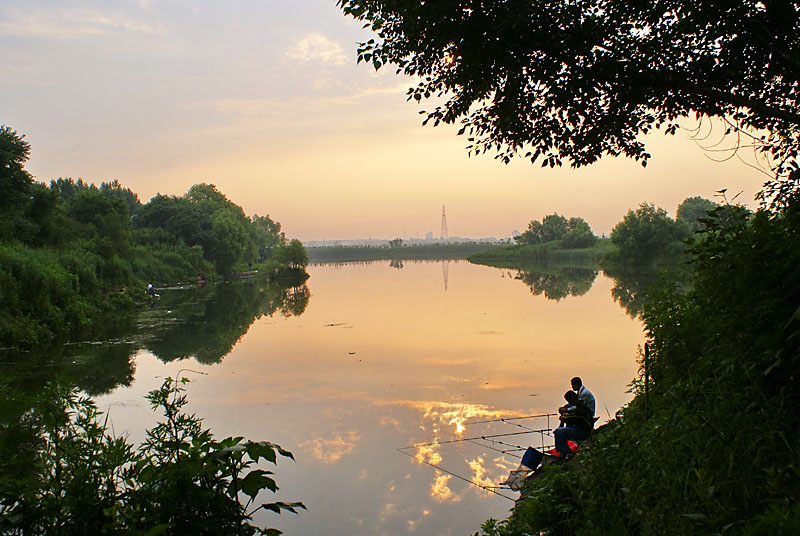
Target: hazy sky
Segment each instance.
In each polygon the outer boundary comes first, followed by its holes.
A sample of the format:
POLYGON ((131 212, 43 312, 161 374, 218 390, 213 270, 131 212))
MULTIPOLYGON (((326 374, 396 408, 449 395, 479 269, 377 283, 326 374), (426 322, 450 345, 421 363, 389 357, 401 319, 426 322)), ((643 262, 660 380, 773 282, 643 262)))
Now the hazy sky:
POLYGON ((144 203, 156 193, 180 195, 197 182, 212 183, 250 215, 267 214, 281 222, 288 235, 302 240, 411 237, 440 232, 442 205, 446 206, 449 235, 504 237, 551 212, 584 217, 598 234, 610 231, 628 209, 648 200, 674 213, 680 201, 695 194, 710 198, 724 187, 749 204, 766 177, 735 159, 721 164, 710 160, 727 154, 703 151, 685 130, 672 137, 656 133, 645 140, 653 157, 647 168, 627 159, 605 159, 589 168, 548 170, 521 159, 507 166, 486 155, 468 158, 465 138, 454 135, 458 127, 421 127, 420 104, 406 102, 405 89, 414 82, 388 68, 376 73, 371 66, 356 65, 356 43, 370 38, 359 23, 344 17, 332 0, 241 0, 236 2, 173 0, 0 0, 0 121, 25 135, 33 148, 28 168, 40 182, 67 176, 97 183, 114 179, 138 193, 144 203))

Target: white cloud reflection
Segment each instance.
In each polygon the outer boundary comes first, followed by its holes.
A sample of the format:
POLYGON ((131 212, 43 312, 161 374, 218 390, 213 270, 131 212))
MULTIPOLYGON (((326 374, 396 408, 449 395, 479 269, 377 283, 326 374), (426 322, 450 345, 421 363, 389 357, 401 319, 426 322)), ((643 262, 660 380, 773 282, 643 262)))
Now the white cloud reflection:
POLYGON ((356 431, 351 430, 343 433, 339 433, 330 438, 315 438, 304 442, 300 444, 301 448, 309 450, 316 460, 324 464, 331 464, 337 462, 355 449, 360 439, 360 434, 356 431))
POLYGON ((454 494, 448 485, 450 480, 452 477, 449 475, 437 475, 431 485, 431 491, 430 496, 439 502, 459 502, 461 498, 454 494))

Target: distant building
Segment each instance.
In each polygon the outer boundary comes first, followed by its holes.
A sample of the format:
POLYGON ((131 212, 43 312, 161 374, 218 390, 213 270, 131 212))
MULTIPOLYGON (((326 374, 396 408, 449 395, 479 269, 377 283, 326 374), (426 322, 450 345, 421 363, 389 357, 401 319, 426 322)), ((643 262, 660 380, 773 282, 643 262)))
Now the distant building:
POLYGON ((433 235, 432 231, 430 231, 426 233, 424 238, 426 239, 424 240, 429 240, 433 239, 433 235))

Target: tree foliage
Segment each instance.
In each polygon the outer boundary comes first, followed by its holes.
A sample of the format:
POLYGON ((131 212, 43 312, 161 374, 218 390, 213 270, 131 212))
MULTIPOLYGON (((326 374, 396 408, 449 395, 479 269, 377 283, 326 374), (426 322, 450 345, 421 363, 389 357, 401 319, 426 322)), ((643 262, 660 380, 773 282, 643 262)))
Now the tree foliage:
MULTIPOLYGON (((213 185, 197 184, 181 197, 158 195, 142 206, 136 194, 115 180, 95 186, 80 179, 59 178, 47 184, 35 182, 24 168, 31 148, 24 138, 9 127, 0 125, 0 305, 0 346, 28 345, 55 335, 82 335, 97 311, 133 305, 134 299, 143 299, 147 282, 164 283, 190 279, 211 271, 226 277, 233 273, 237 264, 268 259, 287 240, 279 224, 267 216, 250 218, 213 185)), ((302 271, 308 263, 302 243, 291 244, 286 262, 302 271)))
POLYGON ((5 453, 0 476, 0 529, 5 534, 189 534, 230 535, 281 534, 278 530, 259 527, 252 523, 254 513, 260 510, 296 512, 306 507, 300 502, 263 502, 264 492, 276 493, 279 489, 270 471, 264 469, 264 462, 275 465, 279 456, 293 458, 291 452, 266 441, 246 441, 241 437, 228 437, 218 442, 197 416, 186 412, 185 379, 166 378, 160 388, 150 392, 147 397, 154 410, 161 410, 164 419, 147 431, 144 444, 137 450, 122 437, 114 437, 92 399, 78 396, 76 389, 53 384, 32 402, 31 408, 20 415, 14 429, 29 443, 22 450, 5 453))
POLYGON ((29 173, 23 168, 30 154, 30 146, 24 138, 11 128, 0 124, 0 216, 0 240, 12 238, 18 231, 20 227, 25 225, 23 214, 30 195, 33 180, 29 173))
POLYGON ((267 216, 250 219, 239 206, 229 200, 212 184, 196 184, 182 197, 157 195, 141 208, 134 217, 134 225, 139 229, 162 229, 188 246, 200 246, 206 259, 213 263, 218 273, 229 276, 237 263, 261 259, 269 259, 278 248, 287 242, 279 224, 267 216))
POLYGON ((598 240, 588 223, 582 218, 577 217, 567 218, 556 213, 544 217, 541 222, 534 220, 530 222, 526 231, 514 239, 521 245, 534 245, 557 241, 561 241, 561 245, 566 249, 573 249, 590 247, 598 240))
POLYGON ((642 203, 637 210, 629 210, 623 219, 612 229, 611 240, 619 249, 619 255, 624 262, 642 263, 650 261, 663 254, 669 245, 688 238, 690 232, 688 225, 684 221, 677 222, 669 217, 665 210, 650 203, 642 203))
POLYGON ((309 262, 307 254, 301 242, 297 239, 293 239, 287 243, 279 245, 274 254, 274 260, 280 264, 293 268, 298 268, 303 269, 307 266, 309 262))
POLYGON ((686 198, 677 208, 676 215, 676 220, 682 220, 686 222, 694 232, 705 230, 705 225, 701 220, 708 218, 710 212, 719 206, 717 203, 699 196, 686 198))
POLYGON ((410 100, 436 99, 441 103, 424 112, 426 123, 462 123, 460 134, 468 134, 471 155, 494 150, 504 163, 522 152, 533 162, 543 159, 543 166, 560 166, 564 160, 576 167, 593 163, 604 155, 632 157, 646 165, 649 155, 639 135, 660 127, 674 135, 679 119, 690 115, 721 119, 729 132, 748 146, 753 144, 768 158, 777 176, 788 179, 783 192, 778 188, 769 195, 788 194, 800 181, 796 160, 800 128, 800 92, 800 4, 796 2, 654 0, 646 2, 626 2, 615 0, 560 1, 492 0, 477 3, 470 0, 415 1, 405 0, 336 0, 344 13, 364 22, 378 37, 359 44, 358 59, 379 68, 388 64, 420 81, 407 92, 410 100))

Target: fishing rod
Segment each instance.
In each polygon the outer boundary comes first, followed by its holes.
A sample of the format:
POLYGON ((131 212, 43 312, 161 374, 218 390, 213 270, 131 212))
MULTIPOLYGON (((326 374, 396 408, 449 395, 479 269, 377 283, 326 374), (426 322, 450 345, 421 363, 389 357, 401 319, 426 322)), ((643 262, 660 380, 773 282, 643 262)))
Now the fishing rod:
MULTIPOLYGON (((405 449, 439 445, 459 442, 479 440, 490 440, 494 438, 516 436, 521 435, 525 435, 533 433, 545 433, 550 432, 549 428, 547 429, 531 429, 527 431, 484 435, 472 437, 460 438, 443 441, 436 441, 428 443, 422 443, 409 445, 401 448, 405 449)), ((517 445, 511 445, 517 447, 517 445)))
POLYGON ((497 422, 506 422, 514 420, 520 420, 543 417, 548 417, 548 424, 549 422, 549 417, 557 416, 557 413, 549 413, 547 414, 541 414, 524 416, 514 417, 501 418, 486 420, 463 423, 464 426, 497 422))
POLYGON ((517 500, 497 491, 497 489, 509 489, 502 486, 488 486, 478 483, 439 466, 403 450, 411 447, 404 447, 396 449, 400 452, 415 459, 420 462, 430 466, 439 471, 455 477, 468 483, 487 491, 509 500, 515 502, 517 500))
MULTIPOLYGON (((508 455, 521 460, 522 456, 511 454, 512 450, 504 450, 496 448, 493 446, 482 443, 478 443, 476 439, 474 442, 481 447, 489 449, 504 455, 508 455)), ((495 443, 508 446, 515 447, 514 450, 525 450, 524 448, 518 445, 514 445, 506 443, 499 441, 489 440, 485 440, 495 443)), ((445 431, 448 435, 455 436, 453 433, 445 431)), ((410 448, 408 447, 402 447, 405 448, 410 448)))
MULTIPOLYGON (((497 489, 510 489, 506 486, 488 486, 474 481, 426 460, 408 451, 413 448, 427 447, 466 442, 472 442, 482 447, 519 459, 522 457, 511 452, 527 450, 526 447, 505 442, 497 438, 502 438, 539 433, 544 447, 544 435, 552 435, 549 418, 557 414, 540 414, 525 416, 493 419, 463 423, 465 427, 470 425, 494 423, 500 422, 521 428, 525 431, 490 434, 485 434, 480 436, 462 437, 449 440, 415 444, 396 449, 400 452, 443 473, 450 475, 475 486, 515 502, 515 499, 497 491, 497 489), (547 417, 547 428, 535 429, 512 421, 547 417), (513 448, 513 450, 496 448, 492 445, 502 445, 513 448), (487 442, 493 444, 488 445, 479 441, 487 442)), ((450 436, 454 434, 447 432, 450 436)))

